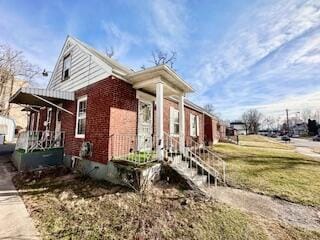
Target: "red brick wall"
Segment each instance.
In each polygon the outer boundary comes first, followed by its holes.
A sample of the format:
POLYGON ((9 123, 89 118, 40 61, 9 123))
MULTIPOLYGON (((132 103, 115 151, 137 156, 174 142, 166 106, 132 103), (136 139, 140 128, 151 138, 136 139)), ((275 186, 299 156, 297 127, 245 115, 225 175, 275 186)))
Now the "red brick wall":
MULTIPOLYGON (((203 113, 194 110, 186 106, 185 107, 185 128, 186 144, 190 144, 190 133, 190 116, 191 112, 194 115, 199 116, 199 126, 200 130, 199 131, 199 135, 196 140, 203 142, 204 140, 204 117, 203 113)), ((173 107, 178 110, 178 103, 174 101, 168 99, 164 99, 164 131, 168 133, 170 133, 170 107, 173 107)))
POLYGON ((217 141, 218 141, 218 130, 217 128, 218 122, 216 119, 209 117, 211 116, 205 115, 205 120, 204 135, 205 141, 209 146, 217 141))
POLYGON ((108 160, 108 150, 109 146, 108 142, 108 138, 111 134, 118 133, 136 133, 136 119, 137 105, 136 92, 131 85, 121 80, 109 76, 107 79, 102 80, 82 89, 78 90, 75 94, 77 98, 87 95, 86 129, 85 138, 75 138, 76 116, 76 110, 77 101, 64 103, 63 107, 70 111, 75 113, 73 116, 63 111, 61 117, 62 122, 61 127, 63 131, 66 131, 65 146, 65 154, 78 156, 81 146, 84 141, 89 141, 93 143, 93 152, 90 160, 106 163, 108 160))
MULTIPOLYGON (((84 141, 90 141, 93 145, 93 150, 92 155, 89 159, 95 161, 106 163, 110 157, 111 143, 109 146, 109 136, 123 134, 130 135, 128 134, 137 135, 137 122, 138 100, 136 97, 136 90, 129 84, 121 80, 114 77, 110 77, 90 85, 75 92, 76 99, 85 95, 87 96, 86 129, 85 138, 75 138, 76 114, 77 101, 72 102, 70 101, 63 102, 63 107, 69 111, 74 113, 74 115, 61 111, 61 130, 65 132, 65 154, 70 155, 79 156, 81 146, 84 141)), ((204 114, 185 106, 185 126, 186 140, 190 138, 190 113, 199 116, 199 137, 197 138, 200 142, 204 141, 204 114)), ((178 110, 178 103, 165 98, 164 103, 164 131, 169 133, 170 129, 170 105, 178 110)), ((41 110, 40 128, 44 129, 43 123, 46 119, 46 110, 41 110)), ((56 112, 53 107, 52 116, 51 129, 54 132, 56 112)), ((155 111, 153 124, 155 125, 155 111)))

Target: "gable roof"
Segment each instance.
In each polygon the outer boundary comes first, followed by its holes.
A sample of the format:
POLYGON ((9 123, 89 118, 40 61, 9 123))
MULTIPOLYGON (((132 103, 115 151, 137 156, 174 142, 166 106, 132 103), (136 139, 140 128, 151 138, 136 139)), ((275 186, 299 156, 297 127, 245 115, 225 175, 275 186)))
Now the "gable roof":
MULTIPOLYGON (((64 53, 67 46, 67 43, 71 43, 75 44, 80 47, 83 51, 93 57, 96 61, 96 62, 100 63, 101 67, 106 67, 104 68, 108 69, 112 68, 112 73, 123 80, 127 81, 128 80, 124 77, 128 74, 133 72, 134 71, 122 65, 116 61, 105 55, 96 50, 85 43, 72 36, 68 35, 64 43, 54 68, 52 72, 54 73, 58 67, 59 63, 59 61, 64 53)), ((52 82, 54 77, 52 73, 48 84, 47 87, 49 87, 52 82)))
POLYGON ((126 67, 115 60, 111 58, 104 54, 103 54, 92 47, 83 42, 76 38, 71 36, 67 36, 71 39, 72 39, 80 45, 86 49, 94 56, 98 58, 113 68, 113 70, 114 70, 123 75, 126 75, 135 71, 126 67))

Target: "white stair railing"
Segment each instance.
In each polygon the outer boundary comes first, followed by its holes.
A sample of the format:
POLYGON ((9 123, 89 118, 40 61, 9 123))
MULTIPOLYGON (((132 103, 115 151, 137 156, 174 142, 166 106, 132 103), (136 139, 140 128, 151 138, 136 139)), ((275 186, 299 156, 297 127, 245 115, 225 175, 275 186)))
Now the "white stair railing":
POLYGON ((187 148, 192 154, 197 156, 208 165, 214 168, 218 173, 220 179, 224 184, 226 181, 226 162, 222 160, 222 158, 212 151, 207 147, 206 147, 204 143, 200 143, 195 141, 195 140, 190 137, 187 141, 188 141, 189 145, 187 148))
POLYGON ((163 144, 165 152, 165 157, 168 158, 172 158, 176 156, 181 154, 180 151, 179 146, 180 148, 179 141, 179 137, 177 137, 167 134, 169 133, 164 133, 164 144, 163 144))
POLYGON ((225 162, 208 149, 206 149, 204 157, 203 153, 204 153, 203 148, 200 144, 194 144, 194 147, 185 147, 183 154, 179 150, 180 145, 178 138, 165 133, 164 136, 164 147, 167 157, 171 158, 174 163, 187 166, 187 170, 191 172, 191 179, 197 176, 206 176, 206 182, 209 187, 212 183, 212 179, 214 181, 214 185, 217 186, 217 181, 225 182, 225 162), (215 161, 219 161, 222 165, 222 173, 220 174, 218 170, 212 165, 207 161, 203 158, 206 157, 206 159, 213 159, 215 156, 215 161), (174 157, 180 155, 184 155, 182 156, 176 158, 174 157))

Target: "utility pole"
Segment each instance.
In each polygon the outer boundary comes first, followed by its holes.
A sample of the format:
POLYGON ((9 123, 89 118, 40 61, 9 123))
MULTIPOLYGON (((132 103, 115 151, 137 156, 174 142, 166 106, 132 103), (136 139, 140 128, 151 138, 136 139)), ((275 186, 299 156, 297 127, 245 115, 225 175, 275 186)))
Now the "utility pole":
POLYGON ((289 120, 288 113, 288 109, 286 109, 286 114, 287 126, 288 134, 289 132, 289 128, 290 130, 289 125, 289 120))

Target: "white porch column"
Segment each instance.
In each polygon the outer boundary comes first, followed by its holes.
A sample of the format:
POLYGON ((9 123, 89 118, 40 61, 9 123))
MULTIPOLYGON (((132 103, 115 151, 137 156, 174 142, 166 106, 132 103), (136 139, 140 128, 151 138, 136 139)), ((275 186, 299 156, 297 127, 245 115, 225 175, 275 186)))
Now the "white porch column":
POLYGON ((163 84, 162 82, 158 82, 157 84, 156 82, 156 122, 157 144, 156 142, 157 149, 156 147, 157 152, 157 156, 158 160, 163 160, 164 155, 163 152, 163 144, 164 146, 163 140, 164 142, 163 133, 163 84))
POLYGON ((185 120, 184 103, 184 95, 180 95, 179 98, 179 147, 180 153, 184 153, 185 143, 185 120))

